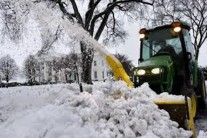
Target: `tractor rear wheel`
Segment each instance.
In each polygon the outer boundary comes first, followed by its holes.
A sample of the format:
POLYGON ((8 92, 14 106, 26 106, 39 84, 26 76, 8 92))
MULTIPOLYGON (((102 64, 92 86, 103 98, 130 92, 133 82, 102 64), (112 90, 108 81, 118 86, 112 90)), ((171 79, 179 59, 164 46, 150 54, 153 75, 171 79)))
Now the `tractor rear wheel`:
POLYGON ((206 95, 206 88, 204 76, 203 72, 200 70, 199 69, 198 82, 198 86, 196 90, 196 92, 198 96, 198 108, 201 109, 205 109, 206 107, 206 101, 205 103, 206 95))
POLYGON ((190 104, 191 108, 190 107, 191 111, 191 115, 194 119, 196 117, 198 108, 196 107, 198 107, 198 103, 196 102, 198 102, 197 97, 193 88, 189 88, 187 87, 185 82, 184 82, 182 87, 181 90, 181 94, 184 96, 186 96, 190 98, 191 100, 191 106, 190 104))

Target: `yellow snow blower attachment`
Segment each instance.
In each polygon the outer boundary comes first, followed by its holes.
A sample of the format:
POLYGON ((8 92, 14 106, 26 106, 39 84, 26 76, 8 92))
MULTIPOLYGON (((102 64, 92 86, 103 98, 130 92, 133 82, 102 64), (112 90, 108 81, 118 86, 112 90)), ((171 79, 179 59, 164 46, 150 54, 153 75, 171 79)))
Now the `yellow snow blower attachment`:
POLYGON ((134 86, 134 85, 125 71, 122 65, 119 60, 115 58, 115 57, 111 55, 107 55, 106 58, 106 60, 108 64, 112 70, 113 71, 115 80, 123 80, 128 86, 129 87, 133 88, 134 86))
POLYGON ((131 88, 135 87, 134 86, 133 82, 130 79, 122 65, 118 59, 107 51, 102 45, 93 45, 93 48, 100 53, 100 54, 107 62, 107 63, 111 69, 113 73, 114 77, 114 78, 116 81, 120 80, 124 80, 122 81, 126 82, 127 86, 131 88))
POLYGON ((196 113, 196 104, 195 97, 190 97, 192 98, 187 97, 183 97, 183 98, 181 101, 180 99, 176 100, 175 99, 171 100, 167 99, 168 100, 161 98, 163 99, 156 99, 155 98, 154 103, 158 105, 159 109, 162 109, 168 112, 170 116, 171 120, 172 120, 178 123, 179 125, 179 127, 181 127, 187 130, 191 130, 193 134, 193 136, 191 137, 195 138, 195 127, 194 120, 196 113))

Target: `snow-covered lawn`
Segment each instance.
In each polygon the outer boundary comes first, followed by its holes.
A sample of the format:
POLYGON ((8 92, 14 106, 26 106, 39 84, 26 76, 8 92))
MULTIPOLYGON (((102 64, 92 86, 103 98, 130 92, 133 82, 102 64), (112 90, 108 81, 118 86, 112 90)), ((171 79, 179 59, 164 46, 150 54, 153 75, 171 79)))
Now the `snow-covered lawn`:
MULTIPOLYGON (((146 83, 139 88, 135 89, 130 89, 122 82, 113 83, 107 82, 105 83, 98 83, 92 86, 84 85, 84 92, 80 93, 78 84, 69 84, 47 85, 27 87, 1 88, 0 91, 0 138, 78 138, 132 138, 136 137, 147 138, 188 138, 192 135, 190 131, 186 131, 181 128, 178 128, 178 124, 170 120, 168 113, 163 110, 159 110, 157 106, 152 101, 150 97, 157 95, 152 91, 151 91, 146 83), (112 94, 113 91, 117 94, 112 94)), ((206 136, 205 132, 201 131, 200 134, 200 138, 202 138, 206 136)))

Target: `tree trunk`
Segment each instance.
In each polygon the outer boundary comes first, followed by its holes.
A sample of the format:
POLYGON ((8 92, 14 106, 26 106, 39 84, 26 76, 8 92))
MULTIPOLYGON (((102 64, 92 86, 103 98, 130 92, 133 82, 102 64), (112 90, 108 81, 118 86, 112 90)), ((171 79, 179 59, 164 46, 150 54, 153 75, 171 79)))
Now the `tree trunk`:
POLYGON ((32 83, 32 78, 33 77, 29 76, 28 81, 30 83, 32 83))
POLYGON ((8 87, 9 83, 8 85, 9 79, 8 75, 7 74, 5 78, 6 82, 6 88, 8 88, 8 87))
POLYGON ((66 71, 65 73, 65 80, 67 84, 68 82, 68 75, 66 71))
POLYGON ((80 42, 81 49, 82 59, 82 80, 83 82, 88 84, 92 84, 91 73, 92 63, 94 55, 94 50, 92 48, 88 48, 87 46, 88 45, 83 42, 80 42))
POLYGON ((199 49, 198 46, 195 52, 195 60, 198 61, 199 51, 199 49))
POLYGON ((7 74, 5 79, 8 84, 9 81, 9 76, 7 74))

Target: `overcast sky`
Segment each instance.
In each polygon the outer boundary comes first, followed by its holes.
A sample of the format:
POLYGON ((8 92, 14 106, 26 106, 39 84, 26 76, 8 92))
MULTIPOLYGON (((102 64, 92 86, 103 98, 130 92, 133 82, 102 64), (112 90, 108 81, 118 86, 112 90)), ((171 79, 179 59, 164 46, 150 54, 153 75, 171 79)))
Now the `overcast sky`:
POLYGON ((126 30, 128 30, 128 33, 129 35, 126 40, 125 44, 121 44, 120 46, 115 48, 117 52, 120 52, 127 55, 133 62, 133 64, 137 66, 138 64, 138 59, 140 54, 139 51, 139 42, 140 44, 139 35, 139 30, 141 29, 142 25, 141 25, 137 22, 138 23, 128 24, 130 25, 126 26, 126 30))

